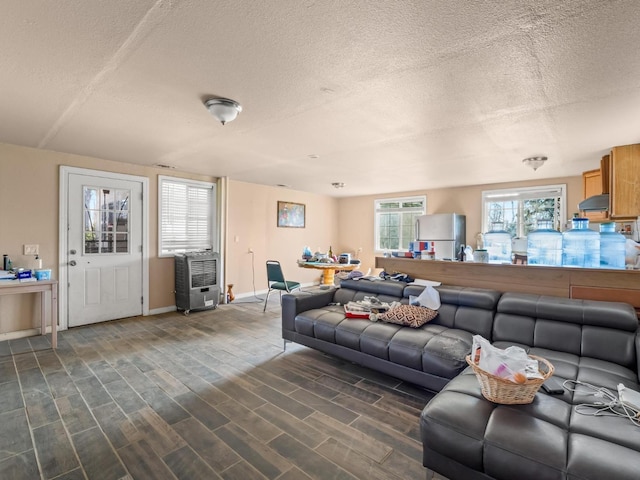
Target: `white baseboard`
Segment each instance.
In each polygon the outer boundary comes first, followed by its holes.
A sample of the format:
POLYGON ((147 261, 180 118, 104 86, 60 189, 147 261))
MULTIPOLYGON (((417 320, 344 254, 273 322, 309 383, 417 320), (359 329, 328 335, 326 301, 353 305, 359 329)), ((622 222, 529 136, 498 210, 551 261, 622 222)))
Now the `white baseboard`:
POLYGON ((40 334, 40 328, 36 329, 32 329, 22 330, 12 332, 0 333, 0 341, 12 340, 15 339, 28 337, 35 336, 40 334))
POLYGON ((173 312, 177 311, 177 307, 174 305, 171 306, 163 307, 149 310, 149 315, 155 315, 165 313, 173 312))
MULTIPOLYGON (((235 298, 239 299, 243 298, 252 297, 254 296, 254 292, 242 292, 244 293, 234 294, 235 298)), ((268 290, 264 289, 265 290, 256 291, 255 294, 257 296, 266 294, 268 290)))
MULTIPOLYGON (((267 289, 263 289, 255 292, 244 292, 242 293, 234 294, 235 298, 239 299, 244 298, 262 295, 266 295, 268 291, 267 289)), ((302 288, 306 287, 315 286, 319 285, 319 282, 311 282, 302 284, 301 285, 302 288)))

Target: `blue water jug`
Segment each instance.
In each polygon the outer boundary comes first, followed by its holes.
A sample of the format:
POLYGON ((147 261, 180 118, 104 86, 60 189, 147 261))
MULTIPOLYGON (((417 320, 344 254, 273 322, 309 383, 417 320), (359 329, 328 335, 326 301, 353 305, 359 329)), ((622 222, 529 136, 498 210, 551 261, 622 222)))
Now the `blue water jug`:
POLYGON ((529 232, 527 239, 527 264, 532 265, 557 266, 562 266, 562 234, 552 228, 552 221, 546 220, 538 220, 536 230, 529 232))
POLYGON ((600 234, 588 228, 589 222, 588 218, 572 218, 572 229, 563 232, 562 237, 562 265, 569 267, 592 268, 600 268, 600 234))
POLYGON ((615 222, 609 222, 600 224, 600 267, 611 269, 625 269, 625 252, 626 240, 624 236, 615 232, 615 222))
POLYGON ((489 259, 489 263, 511 263, 512 259, 512 240, 511 235, 507 231, 503 230, 503 223, 499 222, 493 222, 490 231, 484 234, 484 248, 488 251, 489 259))

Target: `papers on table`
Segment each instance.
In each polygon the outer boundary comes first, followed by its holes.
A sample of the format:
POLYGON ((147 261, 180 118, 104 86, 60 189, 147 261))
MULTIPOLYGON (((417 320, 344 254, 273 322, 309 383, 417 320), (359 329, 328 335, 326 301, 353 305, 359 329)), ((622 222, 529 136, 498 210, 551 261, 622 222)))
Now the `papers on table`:
POLYGON ((14 280, 16 277, 14 273, 12 272, 7 271, 3 270, 0 270, 0 280, 14 280))

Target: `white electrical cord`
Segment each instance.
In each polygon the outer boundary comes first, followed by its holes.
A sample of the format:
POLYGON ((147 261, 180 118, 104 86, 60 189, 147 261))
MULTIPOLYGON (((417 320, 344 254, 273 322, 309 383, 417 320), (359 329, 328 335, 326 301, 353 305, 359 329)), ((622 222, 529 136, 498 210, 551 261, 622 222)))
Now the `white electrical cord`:
POLYGON ((254 301, 248 301, 245 303, 258 303, 264 301, 264 298, 259 298, 261 297, 257 296, 256 290, 255 277, 255 254, 253 250, 249 253, 251 254, 252 262, 252 277, 253 297, 258 300, 254 301))
POLYGON ((575 406, 576 413, 584 415, 595 416, 619 416, 628 418, 635 426, 640 427, 640 412, 633 409, 622 403, 616 394, 603 387, 598 387, 588 383, 576 380, 567 380, 563 382, 563 387, 570 392, 588 394, 601 399, 592 403, 582 403, 575 406), (578 391, 579 387, 584 387, 588 391, 578 391), (568 385, 574 385, 572 388, 568 385))
POLYGON ((253 296, 256 300, 250 300, 238 299, 231 302, 232 304, 253 303, 259 303, 264 302, 264 298, 260 298, 256 292, 255 277, 255 254, 252 250, 248 253, 251 254, 252 281, 253 292, 253 296))

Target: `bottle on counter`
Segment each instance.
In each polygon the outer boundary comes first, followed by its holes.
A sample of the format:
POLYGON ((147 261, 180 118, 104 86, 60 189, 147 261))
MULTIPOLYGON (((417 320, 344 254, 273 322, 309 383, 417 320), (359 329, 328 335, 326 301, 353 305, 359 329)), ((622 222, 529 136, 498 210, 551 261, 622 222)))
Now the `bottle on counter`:
POLYGON ((473 250, 471 246, 470 245, 466 245, 465 250, 465 262, 472 262, 474 261, 473 254, 473 250))
POLYGON ((600 224, 600 267, 611 269, 625 269, 625 256, 626 238, 621 234, 615 232, 615 222, 609 222, 600 224))
POLYGON ((489 263, 497 264, 508 263, 510 264, 512 260, 512 241, 510 233, 504 230, 504 224, 501 222, 494 222, 491 226, 491 230, 484 235, 484 249, 488 250, 489 263))
POLYGON ((465 246, 463 243, 460 248, 460 252, 459 252, 457 260, 461 262, 464 262, 465 260, 465 246))
POLYGON ((552 228, 552 221, 546 220, 538 220, 536 230, 529 232, 527 239, 527 264, 532 265, 557 266, 562 266, 562 234, 552 228))
POLYGON ((600 233, 589 229, 589 218, 574 217, 572 220, 572 228, 562 233, 562 265, 569 267, 592 268, 600 268, 600 233))
POLYGON ((9 258, 8 254, 3 254, 3 268, 1 268, 5 271, 7 271, 9 270, 8 266, 10 261, 9 258))

